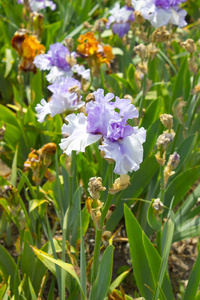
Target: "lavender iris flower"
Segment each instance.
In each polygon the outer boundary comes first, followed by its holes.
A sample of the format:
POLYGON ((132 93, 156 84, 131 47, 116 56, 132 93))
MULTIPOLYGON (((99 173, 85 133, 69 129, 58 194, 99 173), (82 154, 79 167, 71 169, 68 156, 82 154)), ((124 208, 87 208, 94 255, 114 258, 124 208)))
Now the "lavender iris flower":
POLYGON ((70 92, 70 88, 75 87, 73 86, 78 86, 78 88, 82 88, 80 82, 71 77, 65 78, 66 77, 62 77, 57 80, 53 84, 48 87, 49 89, 53 94, 49 102, 47 102, 43 99, 41 100, 41 104, 37 104, 36 108, 35 109, 37 113, 38 121, 42 123, 44 120, 47 114, 51 114, 51 118, 57 114, 61 114, 67 111, 72 111, 76 110, 81 107, 86 103, 82 101, 81 102, 81 97, 79 98, 76 92, 70 92))
POLYGON ((111 9, 109 13, 111 14, 108 19, 106 26, 107 30, 112 24, 112 29, 113 33, 118 35, 120 38, 127 34, 130 28, 130 22, 133 22, 134 20, 133 9, 126 6, 125 6, 121 8, 120 7, 119 3, 116 3, 113 9, 111 9))
POLYGON ((46 77, 49 82, 52 83, 61 76, 70 77, 73 75, 71 68, 67 62, 66 59, 67 55, 69 58, 70 54, 70 53, 67 47, 66 47, 60 43, 57 43, 50 45, 50 48, 47 54, 41 54, 36 56, 34 60, 34 65, 41 70, 50 70, 50 72, 46 77))
POLYGON ((87 80, 89 80, 90 76, 90 72, 89 70, 85 70, 84 66, 80 66, 77 64, 75 65, 71 68, 66 59, 66 58, 72 56, 70 57, 76 58, 76 53, 74 52, 70 53, 67 47, 66 47, 60 43, 57 42, 57 43, 50 45, 50 48, 47 54, 41 54, 36 56, 34 60, 34 65, 41 70, 50 70, 50 72, 46 77, 49 82, 52 83, 56 80, 61 77, 70 77, 73 75, 73 71, 77 73, 87 80))
POLYGON ((116 96, 114 101, 114 95, 110 93, 104 96, 104 92, 102 89, 98 89, 94 94, 95 100, 86 104, 87 118, 84 114, 70 115, 65 118, 69 125, 64 124, 62 128, 63 134, 69 136, 61 140, 60 146, 64 153, 70 156, 74 149, 77 153, 85 151, 85 147, 103 138, 102 143, 99 148, 104 154, 104 158, 112 159, 116 162, 115 165, 114 172, 120 175, 125 174, 128 172, 136 171, 143 159, 143 149, 142 145, 146 138, 146 130, 143 128, 138 129, 138 126, 132 127, 127 123, 128 119, 138 117, 138 110, 132 105, 130 100, 126 99, 120 99, 116 96))
POLYGON ((187 13, 186 11, 180 8, 180 4, 186 1, 187 0, 132 0, 132 4, 135 10, 140 12, 145 19, 149 20, 151 24, 155 27, 160 27, 166 25, 170 23, 179 27, 183 27, 187 25, 186 20, 185 22, 185 17, 187 13))
MULTIPOLYGON (((45 7, 50 7, 50 8, 53 12, 56 8, 56 4, 52 1, 46 0, 29 0, 29 4, 31 11, 37 11, 47 8, 45 7)), ((24 0, 18 0, 17 3, 22 4, 24 4, 24 0)))

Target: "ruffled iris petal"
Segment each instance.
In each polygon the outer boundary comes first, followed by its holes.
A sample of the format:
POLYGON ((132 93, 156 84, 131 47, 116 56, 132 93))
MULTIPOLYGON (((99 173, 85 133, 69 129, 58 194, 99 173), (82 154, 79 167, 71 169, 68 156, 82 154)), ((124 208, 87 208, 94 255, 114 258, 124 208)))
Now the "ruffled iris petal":
POLYGON ((130 136, 128 136, 122 139, 115 142, 112 142, 108 139, 104 138, 103 143, 99 148, 100 150, 104 151, 105 155, 105 158, 113 159, 115 162, 115 166, 114 171, 115 173, 120 175, 128 173, 128 172, 137 171, 143 159, 143 149, 142 144, 137 136, 138 135, 133 134, 130 136))
POLYGON ((68 137, 61 139, 61 143, 59 144, 64 153, 71 157, 72 151, 76 151, 76 153, 83 152, 85 152, 85 148, 99 140, 102 136, 99 134, 95 134, 87 133, 86 128, 87 123, 87 119, 85 115, 82 113, 76 115, 72 114, 68 115, 65 119, 68 123, 68 125, 64 124, 62 127, 62 131, 63 135, 67 135, 68 137))

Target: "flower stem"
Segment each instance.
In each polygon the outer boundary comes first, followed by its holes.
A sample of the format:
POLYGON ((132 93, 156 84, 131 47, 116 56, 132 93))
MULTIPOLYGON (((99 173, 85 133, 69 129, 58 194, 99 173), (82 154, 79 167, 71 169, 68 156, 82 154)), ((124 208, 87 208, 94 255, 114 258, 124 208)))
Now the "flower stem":
POLYGON ((147 76, 145 73, 143 80, 143 92, 139 106, 139 119, 140 121, 141 117, 144 101, 145 97, 146 86, 147 80, 147 76))
POLYGON ((91 280, 91 282, 92 284, 95 280, 97 275, 99 264, 99 259, 101 243, 102 229, 100 230, 96 228, 95 241, 94 253, 93 260, 92 275, 91 280))
MULTIPOLYGON (((164 195, 165 191, 164 186, 164 166, 160 166, 161 179, 160 192, 160 200, 163 204, 164 200, 164 195)), ((157 250, 161 257, 162 253, 161 240, 161 231, 160 229, 157 233, 157 250)), ((161 214, 161 218, 162 220, 162 216, 161 214)))
MULTIPOLYGON (((100 227, 100 229, 96 228, 95 243, 93 260, 92 275, 91 280, 92 284, 96 278, 98 272, 99 266, 99 259, 101 244, 101 240, 103 229, 105 219, 110 206, 112 202, 113 196, 114 195, 108 194, 107 198, 105 202, 99 223, 100 227)), ((109 187, 111 187, 113 183, 113 166, 111 163, 108 168, 109 183, 109 187)))

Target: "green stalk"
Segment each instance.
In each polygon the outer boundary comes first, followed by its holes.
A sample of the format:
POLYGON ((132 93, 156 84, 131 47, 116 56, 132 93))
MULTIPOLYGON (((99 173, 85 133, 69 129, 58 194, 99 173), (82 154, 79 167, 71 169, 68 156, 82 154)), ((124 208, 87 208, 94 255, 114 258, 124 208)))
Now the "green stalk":
MULTIPOLYGON (((164 194, 165 190, 164 189, 164 166, 160 166, 161 181, 160 192, 160 200, 163 204, 164 200, 164 194)), ((161 242, 161 230, 157 232, 157 250, 161 257, 162 254, 161 251, 162 253, 161 242)), ((161 218, 162 220, 162 216, 161 214, 161 218)))
POLYGON ((143 80, 143 91, 139 106, 139 121, 141 118, 142 110, 144 102, 145 96, 146 87, 147 79, 147 74, 145 74, 143 80))
MULTIPOLYGON (((108 194, 107 198, 105 202, 99 223, 100 225, 100 229, 96 228, 95 242, 94 253, 93 262, 92 273, 91 282, 93 283, 95 280, 98 272, 99 266, 99 257, 100 253, 101 241, 102 234, 104 222, 109 208, 112 202, 113 196, 114 195, 108 194)), ((110 187, 112 186, 113 182, 113 164, 109 164, 108 168, 109 186, 110 187)))
POLYGON ((93 260, 92 274, 91 281, 92 285, 95 280, 97 276, 99 265, 99 259, 101 243, 102 229, 100 230, 96 228, 95 241, 94 253, 93 260))

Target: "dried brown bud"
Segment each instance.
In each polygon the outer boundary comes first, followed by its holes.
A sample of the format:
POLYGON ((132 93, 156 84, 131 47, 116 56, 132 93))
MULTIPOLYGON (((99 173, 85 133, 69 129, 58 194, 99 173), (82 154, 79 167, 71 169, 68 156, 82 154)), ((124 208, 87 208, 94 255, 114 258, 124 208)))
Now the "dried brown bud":
POLYGON ((43 155, 47 155, 45 154, 50 155, 54 155, 57 149, 57 145, 54 143, 48 143, 46 144, 41 148, 37 151, 38 154, 42 156, 43 155))
POLYGON ((175 152, 171 155, 170 155, 166 168, 164 170, 164 185, 165 187, 167 183, 170 176, 171 176, 176 172, 172 171, 172 170, 176 168, 178 165, 180 160, 180 156, 176 153, 178 152, 175 152))
POLYGON ((153 32, 152 39, 153 42, 158 42, 156 43, 163 42, 167 42, 169 40, 170 36, 170 32, 165 29, 165 26, 161 26, 163 27, 158 28, 153 32))
POLYGON ((88 22, 86 21, 83 23, 83 27, 86 29, 91 29, 92 25, 88 22))
POLYGON ((199 84, 195 86, 193 90, 192 88, 191 94, 195 95, 193 94, 199 94, 200 92, 200 83, 197 83, 199 84))
POLYGON ((115 162, 113 159, 107 158, 104 156, 106 155, 104 151, 100 151, 100 153, 101 157, 105 159, 107 162, 111 164, 115 162))
POLYGON ((137 23, 141 25, 145 22, 145 20, 140 12, 136 11, 134 11, 135 21, 135 23, 137 23))
POLYGON ((171 130, 171 129, 173 126, 173 116, 169 114, 162 114, 160 117, 160 119, 163 125, 171 130))
POLYGON ((186 41, 181 43, 180 45, 187 51, 191 54, 193 54, 196 50, 196 46, 193 39, 187 39, 186 41))
POLYGON ((73 67, 77 62, 76 58, 75 57, 66 55, 66 57, 65 58, 70 67, 73 67))
POLYGON ((127 188, 130 184, 130 176, 126 174, 121 175, 119 178, 118 177, 115 181, 113 185, 109 190, 109 194, 114 194, 118 192, 127 188))
POLYGON ((140 64, 139 62, 137 66, 138 68, 143 74, 147 74, 148 72, 148 67, 147 62, 142 62, 141 60, 140 64))
POLYGON ((181 100, 183 99, 181 97, 180 100, 176 107, 176 114, 177 118, 182 125, 184 123, 183 108, 186 104, 186 102, 181 100))
POLYGON ((139 37, 143 42, 147 43, 149 39, 148 38, 148 34, 145 30, 145 27, 143 26, 140 27, 142 28, 136 28, 135 33, 135 35, 139 37))
POLYGON ((91 177, 89 180, 89 186, 88 190, 90 194, 90 195, 93 199, 98 200, 100 197, 100 193, 98 192, 102 191, 105 191, 106 189, 106 188, 102 186, 102 178, 100 177, 91 177))
POLYGON ((159 51, 159 50, 155 45, 154 43, 151 43, 147 45, 148 56, 152 59, 150 60, 153 60, 155 58, 159 51))
POLYGON ((80 99, 81 95, 81 91, 77 85, 74 86, 69 88, 68 91, 71 93, 76 93, 77 95, 78 101, 80 99))
POLYGON ((74 46, 74 42, 73 38, 69 37, 66 37, 64 41, 65 45, 68 49, 70 53, 73 51, 74 46))
POLYGON ((162 149, 164 151, 166 150, 170 142, 172 142, 174 138, 175 134, 173 130, 170 132, 166 132, 168 131, 162 132, 164 133, 160 135, 157 140, 156 144, 158 148, 158 149, 162 149))
POLYGON ((155 199, 154 200, 154 201, 152 205, 152 206, 154 209, 155 214, 158 215, 162 214, 163 210, 164 212, 163 204, 160 200, 159 198, 155 199))
POLYGON ((93 93, 89 93, 86 98, 85 102, 95 101, 95 98, 93 93))
POLYGON ((144 44, 140 44, 136 46, 135 45, 134 50, 136 53, 141 59, 142 60, 144 60, 146 58, 147 54, 147 49, 145 45, 144 44))
POLYGON ((160 151, 158 151, 155 156, 155 157, 157 161, 160 166, 164 166, 166 161, 165 156, 165 151, 161 157, 160 151))
POLYGON ((132 96, 128 94, 127 94, 122 98, 131 100, 131 103, 135 102, 134 101, 132 96))

